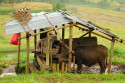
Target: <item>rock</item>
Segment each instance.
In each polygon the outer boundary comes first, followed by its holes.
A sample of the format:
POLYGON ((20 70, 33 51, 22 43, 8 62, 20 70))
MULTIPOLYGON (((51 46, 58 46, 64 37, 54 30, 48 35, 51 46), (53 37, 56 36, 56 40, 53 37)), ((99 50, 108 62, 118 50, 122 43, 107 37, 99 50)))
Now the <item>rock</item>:
POLYGON ((3 71, 3 73, 9 73, 9 68, 4 68, 3 71))
POLYGON ((125 7, 120 7, 116 10, 125 12, 125 7))
POLYGON ((10 65, 9 68, 9 73, 15 73, 15 65, 10 65))

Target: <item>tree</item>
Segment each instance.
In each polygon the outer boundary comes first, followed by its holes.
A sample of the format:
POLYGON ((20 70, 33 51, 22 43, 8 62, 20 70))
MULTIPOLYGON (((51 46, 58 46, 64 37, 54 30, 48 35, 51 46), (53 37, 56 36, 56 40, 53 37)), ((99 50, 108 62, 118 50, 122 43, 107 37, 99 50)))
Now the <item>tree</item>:
POLYGON ((0 0, 0 4, 1 4, 3 0, 0 0))
POLYGON ((66 8, 67 0, 52 0, 51 3, 52 3, 52 7, 53 11, 56 11, 58 9, 66 10, 66 8))
POLYGON ((117 2, 121 4, 122 7, 125 3, 125 0, 116 0, 117 2))
POLYGON ((10 0, 9 4, 11 4, 11 15, 13 12, 13 5, 15 2, 15 0, 10 0))
POLYGON ((98 2, 98 4, 101 8, 105 8, 111 4, 107 1, 109 0, 102 0, 98 2))

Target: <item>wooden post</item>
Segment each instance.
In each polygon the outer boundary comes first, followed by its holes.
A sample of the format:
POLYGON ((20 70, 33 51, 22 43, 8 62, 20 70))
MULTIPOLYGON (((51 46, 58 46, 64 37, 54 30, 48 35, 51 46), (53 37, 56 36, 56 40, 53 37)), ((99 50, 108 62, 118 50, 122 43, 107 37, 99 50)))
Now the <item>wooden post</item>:
POLYGON ((67 64, 66 62, 65 72, 67 72, 67 64))
POLYGON ((49 67, 49 53, 50 41, 50 35, 48 31, 47 35, 46 46, 46 68, 48 71, 49 67))
POLYGON ((111 73, 111 69, 112 61, 113 50, 115 41, 115 39, 112 39, 111 48, 110 54, 110 58, 108 68, 108 73, 111 73))
POLYGON ((21 38, 21 33, 19 33, 18 38, 18 44, 17 57, 17 69, 19 67, 20 61, 20 45, 21 41, 20 36, 21 38))
POLYGON ((57 65, 57 71, 59 74, 59 62, 57 65))
POLYGON ((54 73, 55 72, 57 71, 56 63, 53 63, 52 69, 54 73))
MULTIPOLYGON (((55 28, 57 29, 58 27, 56 24, 55 28)), ((57 32, 55 31, 56 36, 57 34, 57 32)))
MULTIPOLYGON (((26 66, 26 74, 30 73, 29 72, 29 37, 27 37, 26 40, 27 45, 26 46, 27 55, 26 66)), ((29 34, 28 32, 27 34, 29 34)))
MULTIPOLYGON (((64 46, 64 41, 65 33, 65 29, 63 27, 62 32, 62 45, 63 47, 61 47, 62 49, 63 52, 64 50, 64 48, 63 48, 64 46)), ((65 25, 66 24, 61 25, 64 27, 65 25)))
POLYGON ((75 56, 73 56, 73 70, 75 74, 75 56))
MULTIPOLYGON (((34 35, 34 48, 36 52, 37 39, 37 35, 34 35)), ((37 58, 36 54, 34 53, 35 54, 34 57, 34 62, 36 62, 37 58)), ((38 31, 34 30, 34 34, 35 33, 38 31)))
POLYGON ((64 62, 62 62, 62 73, 64 73, 64 62))
POLYGON ((91 37, 91 30, 89 30, 89 37, 91 37))
MULTIPOLYGON (((69 27, 69 54, 68 67, 68 72, 70 72, 71 68, 72 55, 71 51, 72 53, 72 28, 74 27, 70 26, 72 27, 69 27)), ((72 25, 72 23, 70 24, 72 25)))

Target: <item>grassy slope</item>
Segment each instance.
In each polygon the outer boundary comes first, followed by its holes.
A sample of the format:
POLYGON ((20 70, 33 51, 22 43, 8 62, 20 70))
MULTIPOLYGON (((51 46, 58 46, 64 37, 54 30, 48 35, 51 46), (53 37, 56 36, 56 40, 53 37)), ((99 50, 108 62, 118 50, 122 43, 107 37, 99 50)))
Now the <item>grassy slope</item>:
POLYGON ((24 74, 16 76, 9 76, 4 78, 0 78, 0 82, 6 83, 10 82, 8 83, 18 83, 16 82, 20 83, 24 82, 25 83, 30 83, 28 82, 35 83, 33 82, 37 83, 41 82, 39 83, 51 83, 49 82, 54 83, 84 83, 82 82, 87 83, 124 83, 125 81, 125 76, 124 74, 110 75, 111 74, 104 75, 106 74, 101 75, 97 74, 93 75, 89 74, 73 74, 69 73, 71 74, 63 73, 64 74, 58 73, 47 73, 39 74, 34 73, 25 75, 24 74))

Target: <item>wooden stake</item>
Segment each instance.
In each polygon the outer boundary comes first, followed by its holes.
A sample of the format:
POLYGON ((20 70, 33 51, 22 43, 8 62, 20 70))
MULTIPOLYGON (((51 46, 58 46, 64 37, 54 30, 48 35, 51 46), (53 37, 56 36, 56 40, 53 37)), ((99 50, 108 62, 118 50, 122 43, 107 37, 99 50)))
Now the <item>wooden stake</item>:
POLYGON ((62 73, 64 73, 64 62, 62 62, 62 73))
POLYGON ((89 37, 91 37, 91 31, 89 31, 89 37))
MULTIPOLYGON (((27 47, 26 45, 27 54, 26 67, 26 74, 30 73, 29 72, 29 37, 27 37, 26 39, 27 47)), ((27 32, 27 34, 28 34, 28 33, 27 32)))
POLYGON ((73 56, 73 70, 75 74, 75 56, 73 56))
POLYGON ((47 33, 47 37, 46 46, 46 68, 48 71, 49 67, 49 50, 50 44, 49 46, 50 42, 50 35, 51 34, 47 33))
MULTIPOLYGON (((37 39, 37 35, 34 35, 34 48, 36 52, 37 39)), ((36 63, 37 58, 36 54, 34 53, 35 54, 34 56, 34 60, 36 63)), ((34 34, 35 33, 38 31, 34 30, 34 34)))
POLYGON ((18 37, 18 44, 17 57, 17 69, 19 67, 20 61, 20 47, 21 39, 19 39, 21 37, 21 33, 19 33, 18 37))
POLYGON ((59 62, 57 65, 57 71, 59 74, 59 62))
MULTIPOLYGON (((59 26, 55 26, 56 31, 58 27, 59 26)), ((56 36, 57 34, 57 32, 55 31, 56 36)))
POLYGON ((108 68, 108 72, 110 75, 111 71, 112 60, 113 50, 115 41, 116 40, 112 39, 111 48, 110 54, 110 58, 108 68))
POLYGON ((70 28, 69 26, 69 58, 68 63, 69 61, 68 66, 68 72, 70 72, 71 68, 72 53, 71 54, 72 50, 72 27, 73 29, 72 25, 70 28))
POLYGON ((65 72, 67 72, 67 64, 66 62, 65 72))

